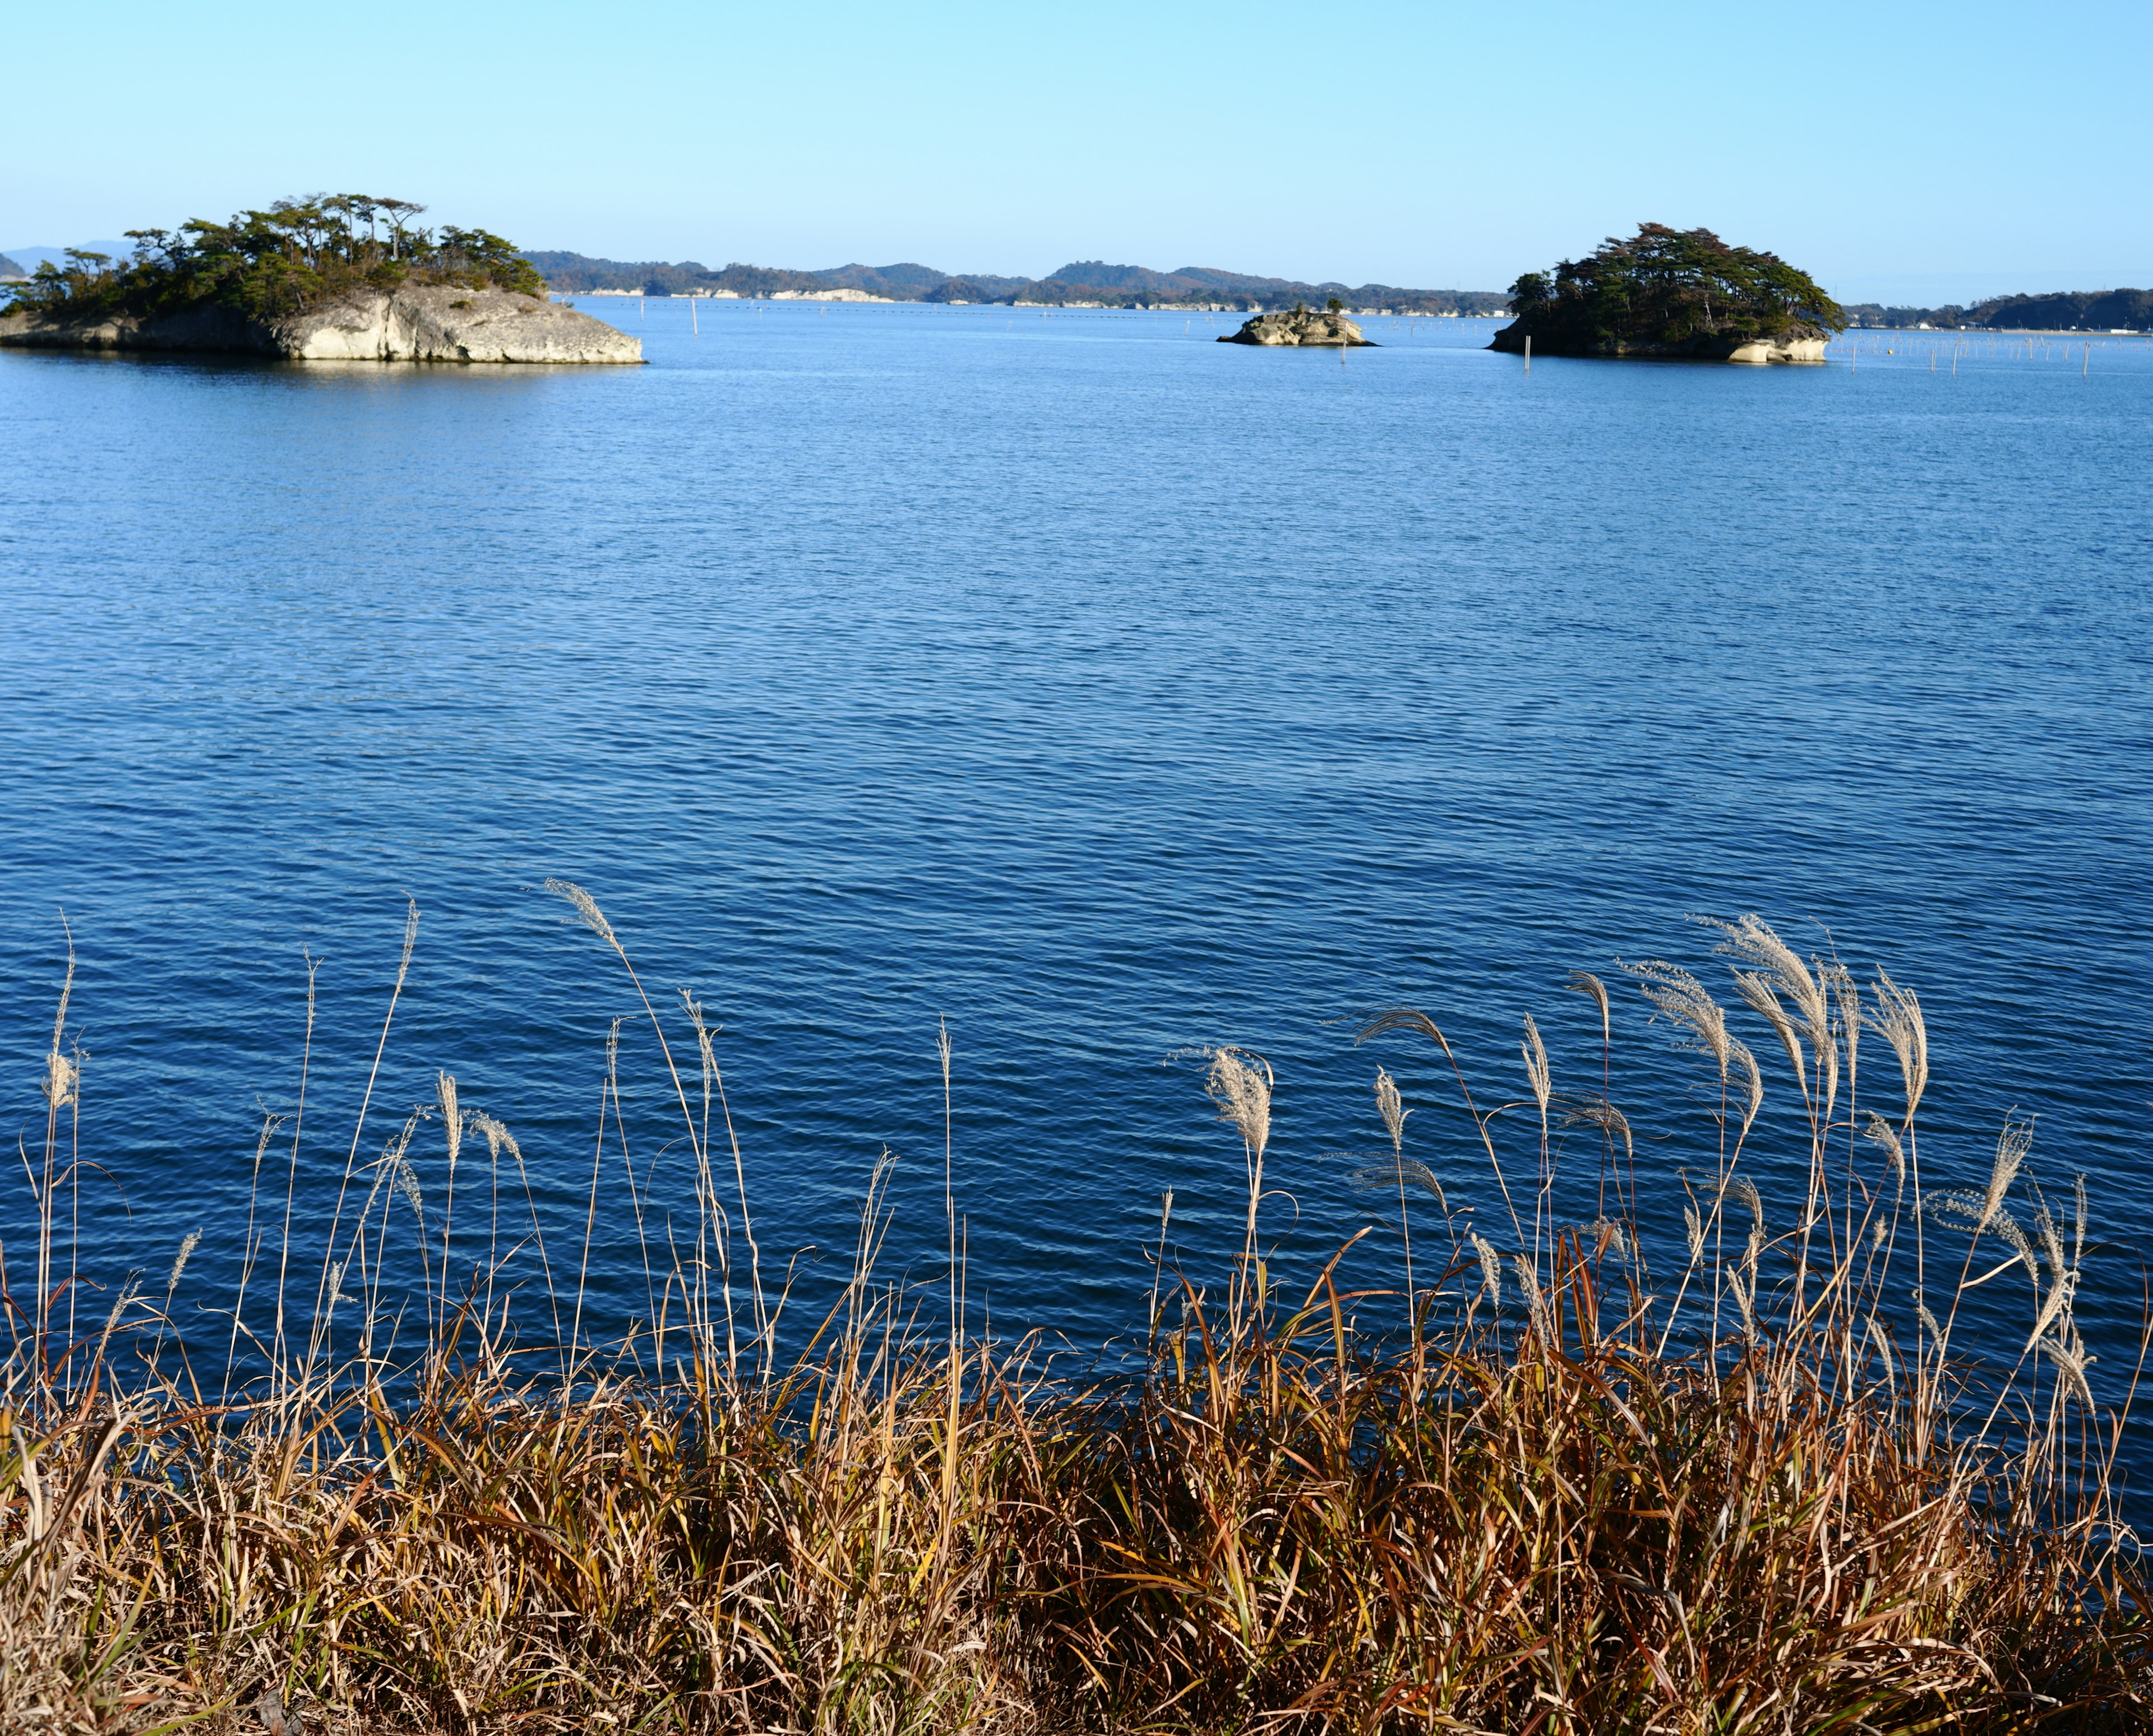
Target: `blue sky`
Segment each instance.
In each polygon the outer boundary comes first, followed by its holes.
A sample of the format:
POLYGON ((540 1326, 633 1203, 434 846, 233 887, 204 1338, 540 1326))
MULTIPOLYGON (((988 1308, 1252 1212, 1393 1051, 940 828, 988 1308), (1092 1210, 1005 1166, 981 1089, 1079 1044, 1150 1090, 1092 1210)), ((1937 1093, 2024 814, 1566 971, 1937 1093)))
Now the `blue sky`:
POLYGON ((2094 0, 2066 16, 2019 4, 1883 5, 1786 14, 1705 4, 1310 7, 873 5, 600 7, 455 0, 415 13, 226 3, 203 9, 120 2, 99 8, 89 42, 81 15, 33 7, 10 24, 9 162, 0 183, 0 244, 63 244, 263 204, 282 193, 356 190, 425 201, 438 220, 488 226, 523 244, 613 256, 816 266, 914 259, 945 268, 1037 276, 1076 257, 1438 287, 1494 287, 1650 218, 1776 250, 1850 299, 1954 300, 2003 290, 2153 284, 2153 209, 2143 139, 2153 72, 2153 6, 2094 0))

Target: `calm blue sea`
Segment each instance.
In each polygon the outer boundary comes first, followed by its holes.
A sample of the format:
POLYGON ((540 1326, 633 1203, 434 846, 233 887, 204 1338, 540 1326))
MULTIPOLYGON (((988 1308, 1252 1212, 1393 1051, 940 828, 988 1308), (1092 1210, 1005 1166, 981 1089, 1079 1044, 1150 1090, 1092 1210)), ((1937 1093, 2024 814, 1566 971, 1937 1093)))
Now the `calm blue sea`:
MULTIPOLYGON (((722 303, 584 302, 645 339, 645 369, 461 369, 0 353, 0 1102, 34 1156, 44 1122, 38 1084, 70 930, 79 960, 69 1026, 81 1044, 84 1272, 160 1287, 182 1236, 202 1230, 176 1308, 226 1307, 241 1252, 260 1118, 297 1107, 311 955, 319 1015, 298 1155, 298 1246, 317 1260, 394 976, 408 896, 422 917, 357 1154, 370 1161, 445 1070, 521 1140, 557 1264, 578 1246, 615 1018, 624 1131, 654 1237, 685 1199, 686 1160, 661 1060, 620 967, 541 882, 573 879, 604 906, 662 1012, 691 987, 712 1016, 766 1260, 799 1265, 802 1316, 826 1302, 873 1163, 895 1154, 888 1272, 937 1276, 944 1235, 939 1019, 954 1042, 952 1151, 974 1311, 1093 1344, 1141 1322, 1163 1191, 1175 1194, 1168 1251, 1209 1272, 1237 1226, 1243 1160, 1182 1050, 1245 1043, 1276 1069, 1272 1223, 1290 1270, 1385 1212, 1338 1154, 1382 1146, 1369 1081, 1387 1064, 1414 1108, 1407 1144, 1489 1227, 1497 1203, 1448 1073, 1404 1038, 1355 1051, 1356 1019, 1403 1001, 1442 1023, 1483 1105, 1524 1097, 1519 1019, 1539 1019, 1561 1090, 1599 1088, 1598 1018, 1565 973, 1661 954, 1726 982, 1691 913, 1761 912, 1791 939, 1917 988, 1934 1044, 1924 1155, 1932 1181, 1980 1181, 2007 1110, 2038 1116, 2031 1170, 2063 1190, 2085 1172, 2104 1255, 2084 1307, 2109 1397, 2125 1384, 2140 1292, 2127 1246, 2151 1244, 2153 710, 2153 352, 1868 333, 1825 368, 1616 364, 1490 355, 1482 322, 1370 320, 1377 349, 1306 354, 1217 345, 1224 316, 722 303)), ((1612 1085, 1653 1170, 1700 1150, 1705 1072, 1619 983, 1612 1085)), ((636 1231, 608 1134, 590 1317, 616 1326, 645 1305, 636 1231)), ((1759 1152, 1767 1171, 1792 1148, 1796 1102, 1784 1062, 1743 1014, 1771 1084, 1759 1152)), ((23 1299, 30 1196, 0 1186, 7 1281, 23 1299)), ((447 1176, 438 1128, 410 1150, 435 1241, 447 1176)), ((1565 1201, 1592 1212, 1598 1146, 1573 1142, 1565 1201)), ((1393 1270, 1388 1226, 1356 1255, 1370 1284, 1393 1270)), ((1872 1038, 1864 1100, 1896 1090, 1872 1038)), ((1521 1164, 1533 1144, 1515 1114, 1497 1124, 1521 1164)))

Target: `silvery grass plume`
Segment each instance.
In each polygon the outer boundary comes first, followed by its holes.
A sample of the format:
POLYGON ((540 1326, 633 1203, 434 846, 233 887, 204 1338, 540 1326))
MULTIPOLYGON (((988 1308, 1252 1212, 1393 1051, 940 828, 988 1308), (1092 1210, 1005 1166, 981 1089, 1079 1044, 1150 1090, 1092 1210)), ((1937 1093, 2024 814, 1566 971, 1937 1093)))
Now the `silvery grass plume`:
POLYGON ((1526 1014, 1522 1021, 1525 1038, 1519 1048, 1530 1089, 1545 1123, 1552 1094, 1551 1074, 1546 1050, 1532 1016, 1526 1014))
POLYGON ((1884 1150, 1890 1170, 1896 1181, 1904 1176, 1906 1165, 1903 1145, 1898 1132, 1881 1116, 1872 1111, 1869 1113, 1865 1136, 1884 1150))
POLYGON ((447 1149, 448 1170, 452 1178, 457 1164, 464 1127, 459 1111, 457 1086, 454 1077, 444 1070, 439 1073, 437 1081, 437 1099, 443 1118, 447 1149))
POLYGON ((1972 1228, 1977 1237, 2001 1209, 2003 1200, 2019 1171, 2033 1141, 2035 1119, 2016 1117, 2015 1110, 2007 1117, 2000 1132, 1988 1185, 1982 1198, 1978 1221, 1972 1228))
POLYGON ((1494 1309, 1499 1311, 1502 1301, 1502 1270, 1499 1253, 1492 1241, 1475 1231, 1469 1236, 1479 1261, 1483 1281, 1479 1294, 1485 1294, 1494 1309))
POLYGON ((1880 967, 1874 989, 1876 1007, 1867 1020, 1872 1028, 1881 1033, 1895 1052, 1901 1073, 1906 1105, 1902 1129, 1910 1127, 1927 1085, 1928 1073, 1926 1029, 1917 997, 1911 991, 1902 990, 1880 967))
POLYGON ((1269 1139, 1273 1077, 1269 1063, 1260 1057, 1232 1046, 1209 1050, 1206 1089, 1219 1109, 1219 1118, 1234 1125, 1243 1138, 1255 1165, 1260 1166, 1269 1139))
POLYGON ((1753 911, 1732 922, 1709 917, 1696 919, 1725 937, 1713 949, 1718 954, 1743 962, 1767 987, 1792 1000, 1808 1028, 1813 1044, 1829 1047, 1830 1028, 1830 1007, 1825 986, 1806 962, 1753 911))
POLYGON ((1727 1028, 1724 1011, 1694 974, 1665 960, 1650 959, 1633 962, 1617 960, 1618 967, 1637 982, 1641 993, 1654 1008, 1650 1022, 1665 1021, 1691 1034, 1681 1045, 1706 1053, 1713 1059, 1723 1084, 1728 1079, 1733 1043, 1727 1028))
POLYGON ((487 1112, 475 1110, 471 1114, 470 1128, 486 1140, 489 1150, 489 1160, 496 1162, 501 1151, 506 1148, 520 1168, 522 1161, 519 1147, 507 1126, 487 1112))
POLYGON ((1641 992, 1654 1008, 1653 1022, 1663 1019, 1691 1034, 1682 1045, 1708 1055, 1714 1063, 1723 1085, 1738 1084, 1743 1098, 1741 1136, 1745 1140, 1764 1102, 1762 1075, 1752 1051, 1728 1030, 1724 1010, 1692 973, 1664 960, 1621 962, 1621 968, 1639 982, 1641 992))
POLYGON ((618 948, 618 943, 613 930, 594 899, 578 885, 550 876, 542 883, 546 891, 565 899, 574 907, 586 925, 608 945, 618 948))
POLYGON ((1521 1252, 1514 1257, 1512 1263, 1525 1302, 1531 1331, 1544 1339, 1551 1337, 1546 1315, 1545 1304, 1534 1261, 1521 1252))
POLYGON ((1257 1226, 1263 1189, 1264 1159, 1270 1134, 1273 1074, 1268 1063, 1260 1056, 1229 1045, 1209 1050, 1205 1088, 1222 1120, 1235 1126, 1244 1140, 1248 1194, 1244 1241, 1233 1305, 1235 1334, 1239 1332, 1243 1305, 1250 1292, 1244 1288, 1251 1266, 1255 1268, 1255 1295, 1260 1307, 1265 1282, 1264 1266, 1257 1254, 1257 1226))
MULTIPOLYGON (((2067 1258, 2057 1226, 2045 1204, 2039 1205, 2034 1218, 2035 1232, 2050 1273, 2049 1292, 2041 1304, 2027 1348, 2031 1349, 2054 1326, 2060 1335, 2073 1332, 2071 1312, 2079 1274, 2075 1261, 2067 1258)), ((2082 1378, 2084 1358, 2074 1366, 2082 1378)))
POLYGON ((1753 1234, 1761 1241, 1765 1231, 1765 1219, 1759 1193, 1753 1183, 1745 1176, 1738 1175, 1730 1179, 1727 1190, 1743 1204, 1753 1216, 1753 1234))
POLYGON ((684 987, 678 991, 685 1015, 697 1039, 701 1070, 705 1116, 714 1080, 717 1074, 712 1030, 707 1023, 704 1004, 696 999, 691 991, 684 987))
MULTIPOLYGON (((1400 1191, 1415 1186, 1433 1196, 1448 1213, 1447 1196, 1432 1170, 1423 1162, 1402 1157, 1402 1135, 1405 1121, 1412 1111, 1404 1106, 1397 1084, 1387 1071, 1379 1068, 1373 1086, 1377 1107, 1393 1147, 1389 1160, 1358 1165, 1349 1175, 1349 1185, 1359 1191, 1400 1191)), ((1364 1154, 1347 1151, 1325 1155, 1337 1157, 1358 1157, 1364 1154)))
POLYGON ((1850 972, 1835 961, 1820 971, 1836 1004, 1835 1026, 1844 1051, 1850 1101, 1856 1095, 1859 1040, 1866 1017, 1860 987, 1850 972))
POLYGON ((2079 1340, 2072 1314, 2079 1277, 2088 1214, 2084 1176, 2074 1184, 2075 1212, 2070 1250, 2066 1251, 2063 1232, 2045 1201, 2037 1201, 2030 1236, 2003 1203, 2003 1197, 2016 1180, 2033 1140, 2033 1121, 2014 1115, 2008 1119, 1999 1136, 1988 1186, 1980 1193, 1964 1189, 1932 1195, 1923 1202, 1931 1217, 1940 1223, 1966 1230, 1976 1241, 1983 1233, 1993 1233, 2011 1250, 2011 1258, 1960 1284, 1962 1295, 2018 1266, 2024 1270, 2034 1294, 2036 1315, 2023 1350, 2043 1349, 2075 1391, 2084 1387, 2084 1368, 2090 1360, 2079 1340))
POLYGON ((171 1304, 178 1286, 191 1256, 202 1239, 202 1232, 198 1227, 183 1238, 168 1275, 166 1295, 160 1315, 155 1349, 150 1357, 153 1363, 162 1349, 165 1331, 169 1324, 171 1304))
POLYGON ((1379 1067, 1374 1083, 1373 1089, 1379 1112, 1392 1144, 1394 1154, 1402 1158, 1402 1130, 1405 1120, 1411 1112, 1403 1106, 1401 1094, 1395 1082, 1385 1069, 1379 1067))
POLYGON ((2039 1258, 2025 1231, 2008 1210, 1991 1204, 1988 1195, 1967 1188, 1927 1193, 1921 1203, 1928 1217, 1938 1225, 1965 1231, 1977 1241, 1982 1235, 1993 1235, 2010 1250, 2010 1256, 1976 1277, 1965 1280, 1959 1287, 1961 1293, 1980 1287, 2016 1267, 2022 1268, 2038 1293, 2040 1285, 2039 1258))
POLYGON ((1781 1003, 1782 995, 1793 1003, 1804 1026, 1819 1074, 1812 1109, 1820 1123, 1829 1120, 1839 1081, 1839 1047, 1835 1039, 1828 992, 1819 976, 1758 916, 1749 912, 1733 923, 1713 918, 1697 919, 1725 937, 1713 950, 1748 967, 1731 971, 1744 1001, 1769 1022, 1786 1048, 1806 1096, 1811 1089, 1799 1033, 1781 1003))
POLYGON ((52 1111, 56 1112, 75 1101, 79 1068, 65 1055, 56 1043, 46 1058, 46 1070, 40 1087, 52 1111))
POLYGON ((53 1114, 73 1101, 79 1069, 61 1052, 77 960, 69 934, 65 972, 59 998, 53 1033, 47 1058, 43 1089, 53 1114))
POLYGON ((176 1290, 191 1256, 202 1239, 202 1231, 198 1228, 190 1232, 182 1241, 168 1277, 167 1292, 168 1300, 176 1290))
POLYGON ((1603 1041, 1611 1041, 1611 1010, 1609 995, 1604 982, 1595 974, 1580 970, 1571 970, 1565 987, 1593 1002, 1600 1012, 1603 1027, 1603 1041))
POLYGON ((2098 1359, 2088 1352, 2076 1328, 2066 1323, 2066 1327, 2042 1342, 2042 1350, 2089 1412, 2094 1410, 2094 1401, 2084 1372, 2089 1365, 2098 1359))
POLYGON ((1730 1047, 1736 1068, 1743 1076, 1745 1094, 1741 1138, 1745 1140, 1763 1106, 1764 1090, 1760 1069, 1752 1051, 1738 1038, 1730 1039, 1730 1047))

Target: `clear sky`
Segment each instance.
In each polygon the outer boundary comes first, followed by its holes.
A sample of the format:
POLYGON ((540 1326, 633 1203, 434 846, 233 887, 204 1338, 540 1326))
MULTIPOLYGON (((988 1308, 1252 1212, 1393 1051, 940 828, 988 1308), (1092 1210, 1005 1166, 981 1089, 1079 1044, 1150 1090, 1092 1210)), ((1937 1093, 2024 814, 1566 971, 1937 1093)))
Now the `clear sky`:
POLYGON ((118 0, 86 15, 31 6, 9 24, 0 244, 59 245, 265 204, 280 194, 353 190, 424 201, 437 220, 489 226, 522 244, 613 256, 824 267, 854 260, 1036 276, 1079 257, 1428 287, 1495 288, 1644 220, 1713 227, 1730 241, 1775 249, 1847 299, 1962 300, 2001 290, 2153 285, 2153 188, 2145 145, 2153 102, 2153 3, 2093 0, 2069 12, 1991 0, 1774 13, 1715 3, 1295 6, 878 4, 568 6, 546 0, 445 0, 415 12, 216 0, 206 8, 118 0))

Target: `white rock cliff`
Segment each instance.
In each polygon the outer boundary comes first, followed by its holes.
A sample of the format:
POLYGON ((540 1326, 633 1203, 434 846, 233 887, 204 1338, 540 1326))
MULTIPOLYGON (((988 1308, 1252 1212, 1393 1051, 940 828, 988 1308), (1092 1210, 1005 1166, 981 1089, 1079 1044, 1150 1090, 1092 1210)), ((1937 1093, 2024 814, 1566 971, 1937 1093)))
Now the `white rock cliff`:
POLYGON ((262 322, 221 307, 206 306, 166 316, 120 316, 100 321, 67 320, 24 312, 0 317, 0 345, 34 348, 190 351, 267 355, 289 358, 493 363, 639 364, 643 359, 640 341, 584 313, 513 292, 435 285, 359 293, 296 316, 262 322))

